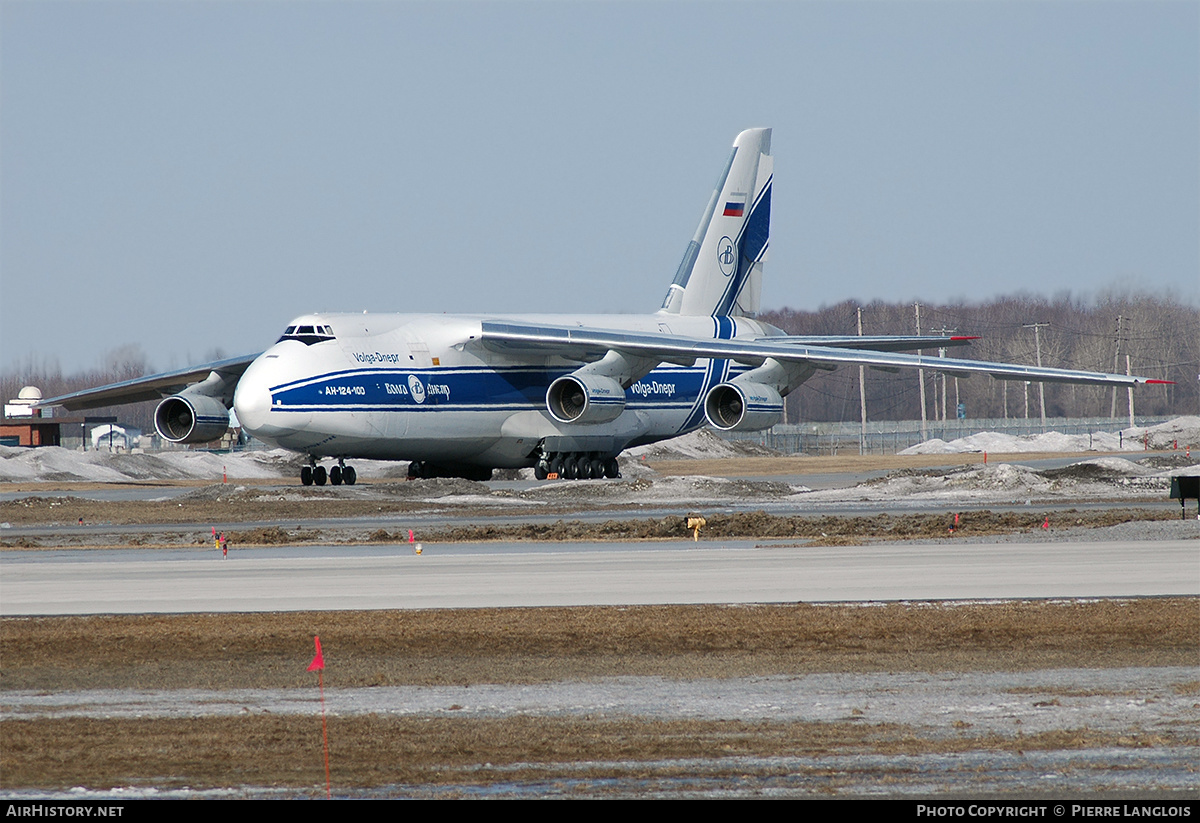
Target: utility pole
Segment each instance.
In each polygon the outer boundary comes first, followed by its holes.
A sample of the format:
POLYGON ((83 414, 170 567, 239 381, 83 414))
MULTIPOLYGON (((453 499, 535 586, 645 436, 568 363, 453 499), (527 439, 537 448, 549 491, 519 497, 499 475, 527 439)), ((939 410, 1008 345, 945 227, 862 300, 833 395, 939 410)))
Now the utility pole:
MULTIPOLYGON (((948 382, 946 373, 944 371, 939 374, 942 388, 941 412, 943 427, 947 421, 947 386, 948 382)), ((930 330, 943 336, 955 334, 958 328, 950 329, 943 326, 941 329, 932 329, 930 330)), ((946 358, 946 347, 943 346, 939 348, 939 358, 946 358)), ((956 400, 956 416, 957 412, 958 393, 957 390, 957 378, 955 378, 956 400)))
MULTIPOLYGON (((1031 324, 1025 324, 1023 328, 1033 328, 1035 333, 1036 357, 1036 362, 1038 367, 1042 366, 1040 346, 1040 328, 1051 324, 1045 323, 1033 323, 1031 324)), ((1038 381, 1039 390, 1041 422, 1042 430, 1044 433, 1046 429, 1046 415, 1044 391, 1044 382, 1038 381)))
MULTIPOLYGON (((860 432, 860 456, 865 453, 866 430, 867 418, 865 395, 865 366, 860 364, 858 368, 859 374, 860 404, 861 427, 860 432)), ((857 331, 860 338, 863 334, 862 317, 862 310, 860 306, 857 309, 857 331)))
MULTIPOLYGON (((1134 420, 1134 399, 1132 386, 1127 387, 1128 395, 1128 403, 1129 427, 1131 428, 1135 425, 1134 420)), ((1126 375, 1131 375, 1131 367, 1130 356, 1127 352, 1126 357, 1126 375)))
MULTIPOLYGON (((919 367, 918 372, 920 391, 921 419, 921 437, 923 442, 928 439, 926 404, 926 396, 924 378, 924 370, 919 367)), ((920 320, 920 304, 915 302, 916 334, 919 337, 921 333, 920 320)), ((918 356, 922 350, 918 350, 918 356)))
MULTIPOLYGON (((1117 321, 1117 327, 1114 342, 1114 350, 1113 373, 1117 373, 1122 337, 1122 330, 1123 316, 1118 314, 1117 321)), ((1117 393, 1117 388, 1115 385, 1112 390, 1110 417, 1115 419, 1116 415, 1117 393)))

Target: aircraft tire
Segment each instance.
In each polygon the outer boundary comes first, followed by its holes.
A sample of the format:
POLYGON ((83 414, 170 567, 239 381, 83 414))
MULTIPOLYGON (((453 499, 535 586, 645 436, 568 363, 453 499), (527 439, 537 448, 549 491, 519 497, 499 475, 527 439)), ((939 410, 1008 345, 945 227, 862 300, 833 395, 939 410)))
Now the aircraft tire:
POLYGON ((310 466, 302 466, 300 476, 302 485, 309 486, 313 484, 313 468, 310 466))
POLYGON ((591 470, 590 477, 593 479, 602 479, 605 475, 604 461, 599 458, 596 458, 591 461, 591 470))
POLYGON ((621 478, 618 460, 614 457, 604 462, 604 476, 611 479, 621 478))
POLYGON ((540 462, 535 465, 534 469, 535 479, 539 480, 539 481, 547 479, 548 473, 547 464, 540 462))
POLYGON ((343 482, 347 485, 355 485, 356 481, 356 472, 354 468, 350 466, 343 467, 343 482))
POLYGON ((336 465, 331 467, 328 474, 330 483, 335 486, 341 485, 343 480, 343 469, 339 466, 336 465))
POLYGON ((563 478, 564 464, 562 458, 556 454, 549 462, 548 469, 548 473, 556 474, 559 478, 563 478))
POLYGON ((327 475, 326 469, 322 466, 315 466, 312 471, 314 484, 318 486, 325 486, 327 475))
POLYGON ((565 459, 563 470, 563 475, 566 479, 571 480, 579 479, 579 464, 577 459, 574 455, 570 455, 565 459))

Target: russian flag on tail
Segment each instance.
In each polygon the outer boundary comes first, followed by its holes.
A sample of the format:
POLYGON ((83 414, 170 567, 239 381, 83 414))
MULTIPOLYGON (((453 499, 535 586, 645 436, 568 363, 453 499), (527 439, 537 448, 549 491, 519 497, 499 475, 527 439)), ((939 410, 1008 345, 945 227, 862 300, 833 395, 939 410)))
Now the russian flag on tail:
POLYGON ((727 216, 742 217, 744 214, 744 201, 730 201, 725 204, 723 216, 727 216))

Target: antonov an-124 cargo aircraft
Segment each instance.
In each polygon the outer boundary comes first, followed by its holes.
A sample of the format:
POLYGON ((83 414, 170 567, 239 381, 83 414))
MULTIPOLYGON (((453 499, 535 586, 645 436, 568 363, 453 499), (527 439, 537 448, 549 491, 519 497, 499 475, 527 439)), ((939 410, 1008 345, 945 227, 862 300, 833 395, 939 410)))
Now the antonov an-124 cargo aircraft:
POLYGON ((267 443, 309 456, 300 476, 303 484, 354 484, 353 458, 411 461, 410 476, 488 478, 497 467, 533 467, 539 479, 552 473, 569 479, 619 476, 616 457, 627 447, 673 438, 707 425, 723 431, 764 430, 780 420, 785 397, 818 371, 859 364, 882 369, 923 368, 964 376, 980 372, 1000 379, 1118 385, 1161 382, 1140 377, 926 356, 899 352, 966 344, 968 337, 794 337, 758 319, 764 260, 768 251, 772 184, 771 129, 757 128, 739 134, 659 310, 645 315, 476 315, 316 313, 294 318, 267 351, 55 397, 39 404, 76 410, 161 398, 154 417, 160 436, 175 443, 204 443, 218 438, 229 428, 231 407, 244 431, 267 443))

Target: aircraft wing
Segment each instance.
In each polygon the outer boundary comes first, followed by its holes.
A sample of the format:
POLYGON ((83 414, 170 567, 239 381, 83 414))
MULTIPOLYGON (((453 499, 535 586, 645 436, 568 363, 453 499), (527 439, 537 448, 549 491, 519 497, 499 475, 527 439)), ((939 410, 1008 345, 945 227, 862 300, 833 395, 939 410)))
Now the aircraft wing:
POLYGON ((912 350, 953 347, 968 345, 979 337, 973 336, 838 336, 807 335, 805 336, 781 336, 757 338, 765 342, 781 342, 790 344, 823 346, 853 349, 865 349, 877 351, 908 351, 912 350))
POLYGON ((137 378, 42 400, 36 406, 41 407, 60 406, 70 411, 79 411, 108 406, 154 400, 179 392, 190 385, 205 380, 213 371, 226 378, 238 378, 259 355, 251 354, 202 364, 184 369, 137 378))
MULTIPOLYGON (((1111 386, 1170 382, 1143 377, 878 351, 802 343, 795 338, 706 339, 663 333, 644 333, 582 327, 519 324, 509 322, 483 321, 481 342, 493 350, 558 356, 585 361, 596 361, 610 351, 657 361, 688 364, 702 358, 731 360, 756 367, 769 359, 790 363, 808 364, 828 371, 842 365, 864 365, 882 369, 921 368, 945 372, 957 376, 983 373, 1001 379, 1040 382, 1062 382, 1111 386)), ((835 338, 840 343, 849 338, 835 338)))

